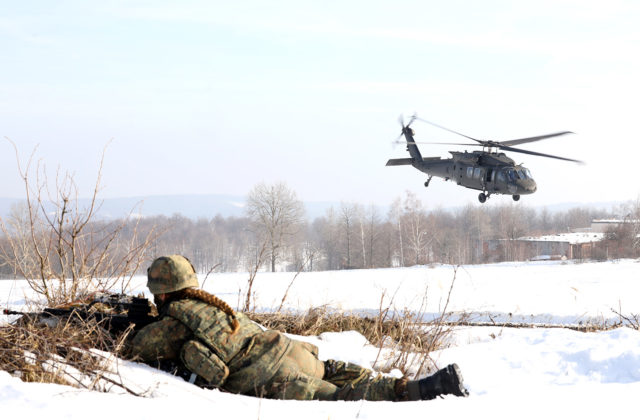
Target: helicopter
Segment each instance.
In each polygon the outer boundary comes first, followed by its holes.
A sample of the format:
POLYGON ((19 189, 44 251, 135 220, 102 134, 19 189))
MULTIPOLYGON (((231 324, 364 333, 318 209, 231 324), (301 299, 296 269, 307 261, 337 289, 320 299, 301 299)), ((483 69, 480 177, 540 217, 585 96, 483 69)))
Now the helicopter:
POLYGON ((401 118, 402 131, 399 137, 405 137, 410 158, 389 159, 385 166, 393 166, 410 165, 428 175, 428 180, 423 184, 427 187, 434 176, 442 178, 446 181, 451 180, 464 187, 481 191, 478 196, 479 203, 484 203, 493 194, 511 195, 514 201, 518 201, 521 195, 531 194, 537 191, 537 186, 529 169, 519 164, 499 150, 521 153, 563 160, 582 164, 583 162, 573 159, 516 148, 512 146, 574 133, 570 131, 563 131, 544 135, 504 141, 482 140, 474 138, 420 118, 414 115, 406 126, 401 118), (429 143, 471 146, 481 146, 482 150, 468 152, 450 151, 452 158, 443 159, 439 157, 422 157, 414 137, 415 133, 411 126, 415 120, 421 121, 447 131, 474 141, 477 143, 429 143))

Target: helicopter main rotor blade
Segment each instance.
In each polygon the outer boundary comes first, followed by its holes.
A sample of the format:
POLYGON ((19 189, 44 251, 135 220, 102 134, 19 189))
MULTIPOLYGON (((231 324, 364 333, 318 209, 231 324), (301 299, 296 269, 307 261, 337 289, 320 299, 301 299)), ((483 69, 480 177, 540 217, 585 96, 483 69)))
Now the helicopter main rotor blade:
POLYGON ((496 142, 502 145, 509 146, 537 141, 553 137, 569 134, 576 134, 570 131, 564 131, 560 132, 543 135, 532 137, 518 139, 496 142))
POLYGON ((442 126, 437 124, 423 119, 416 116, 413 117, 418 120, 424 122, 439 128, 450 132, 469 139, 477 142, 481 144, 485 143, 485 141, 477 139, 455 131, 442 126))
POLYGON ((582 161, 558 156, 536 152, 531 151, 512 147, 508 146, 500 145, 496 146, 502 150, 520 153, 538 156, 551 158, 568 161, 575 162, 575 163, 584 164, 584 162, 582 161))
POLYGON ((396 143, 399 144, 426 144, 447 145, 453 145, 472 146, 478 146, 478 144, 466 143, 462 143, 442 142, 402 142, 397 140, 396 143))

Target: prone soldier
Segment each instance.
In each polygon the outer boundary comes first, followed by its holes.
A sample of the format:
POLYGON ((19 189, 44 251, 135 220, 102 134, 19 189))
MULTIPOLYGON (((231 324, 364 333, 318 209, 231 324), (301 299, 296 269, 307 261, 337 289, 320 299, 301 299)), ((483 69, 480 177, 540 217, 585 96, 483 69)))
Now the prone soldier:
POLYGON ((200 289, 196 273, 189 259, 179 255, 170 255, 156 259, 148 269, 148 287, 158 307, 160 320, 144 327, 132 338, 131 352, 147 363, 175 362, 190 373, 190 380, 203 387, 220 388, 229 392, 276 399, 317 400, 357 400, 390 401, 427 400, 442 395, 468 396, 458 366, 453 363, 429 377, 415 381, 372 375, 371 371, 354 364, 333 360, 322 361, 318 359, 318 348, 312 344, 291 339, 277 331, 263 329, 241 313, 237 313, 222 300, 200 289))

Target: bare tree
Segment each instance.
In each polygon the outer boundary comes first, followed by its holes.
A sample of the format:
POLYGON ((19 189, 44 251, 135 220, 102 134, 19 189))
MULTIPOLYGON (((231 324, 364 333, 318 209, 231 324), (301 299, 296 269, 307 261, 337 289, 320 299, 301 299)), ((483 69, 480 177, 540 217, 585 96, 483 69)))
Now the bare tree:
POLYGON ((537 224, 538 224, 537 228, 540 234, 544 234, 552 232, 553 227, 552 226, 552 216, 547 208, 548 207, 544 207, 540 212, 537 219, 537 224))
MULTIPOLYGON (((392 255, 391 258, 392 260, 397 257, 400 266, 405 267, 404 244, 403 237, 402 212, 402 207, 401 200, 398 196, 393 202, 389 211, 388 217, 389 221, 393 224, 397 239, 398 243, 398 248, 397 255, 392 255)), ((393 266, 393 261, 391 261, 391 262, 393 266)))
POLYGON ((404 202, 403 214, 402 218, 404 221, 408 246, 414 255, 414 263, 419 264, 422 257, 426 256, 425 252, 430 240, 426 230, 427 226, 426 215, 421 202, 413 193, 408 192, 404 202))
POLYGON ((372 204, 371 204, 366 215, 366 242, 369 258, 369 264, 365 266, 370 268, 379 265, 376 258, 378 241, 381 234, 382 229, 377 208, 372 204))
POLYGON ((249 277, 247 282, 247 286, 243 311, 251 311, 251 300, 254 296, 252 291, 254 282, 259 269, 262 264, 267 244, 266 240, 261 245, 257 244, 256 245, 253 251, 254 251, 255 255, 253 259, 253 263, 249 270, 249 277))
POLYGON ((121 233, 130 223, 130 218, 117 222, 96 221, 96 213, 100 206, 97 196, 99 191, 104 154, 101 159, 91 197, 86 207, 81 207, 78 188, 72 175, 57 173, 54 186, 50 185, 44 165, 38 163, 35 168, 35 181, 31 167, 35 149, 23 171, 19 160, 17 147, 9 140, 14 147, 19 173, 24 185, 26 198, 23 208, 16 208, 7 220, 0 219, 0 227, 7 241, 0 242, 0 254, 12 267, 15 273, 25 278, 32 289, 46 298, 48 304, 74 300, 93 290, 110 288, 119 283, 124 291, 142 262, 154 235, 153 229, 145 236, 137 235, 137 220, 133 222, 133 231, 125 238, 121 233))
POLYGON ((278 183, 271 185, 260 183, 249 192, 247 202, 247 214, 252 222, 254 232, 265 239, 267 244, 267 251, 270 257, 271 271, 275 273, 276 263, 281 254, 281 249, 287 245, 287 240, 295 236, 300 229, 304 218, 304 207, 294 191, 290 189, 283 183, 278 183))
POLYGON ((361 267, 366 269, 367 265, 367 248, 366 246, 367 242, 365 238, 365 215, 363 207, 359 205, 356 205, 355 209, 359 226, 361 250, 362 263, 361 267))
POLYGON ((617 223, 611 226, 605 233, 605 239, 600 246, 604 246, 605 249, 603 257, 624 258, 636 258, 640 253, 640 197, 634 201, 622 204, 618 210, 620 216, 617 223))
POLYGON ((341 268, 353 268, 352 261, 352 256, 353 252, 352 247, 352 240, 353 230, 355 226, 356 214, 356 209, 355 205, 342 202, 340 210, 340 223, 344 247, 344 259, 341 264, 341 268))
POLYGON ((489 209, 485 206, 477 206, 469 204, 457 212, 455 221, 449 225, 453 231, 447 234, 458 238, 460 245, 460 254, 461 258, 453 262, 457 264, 477 263, 482 261, 482 242, 489 237, 491 226, 489 215, 489 209))
POLYGON ((316 247, 320 250, 325 262, 324 269, 331 270, 340 268, 339 265, 339 231, 336 213, 333 207, 330 207, 326 212, 325 216, 316 219, 313 223, 313 231, 315 235, 317 244, 316 247))
POLYGON ((520 237, 524 236, 529 230, 530 223, 532 219, 530 210, 522 206, 511 203, 499 206, 494 216, 497 220, 494 223, 502 239, 504 239, 503 254, 502 259, 509 261, 513 261, 523 259, 524 257, 516 245, 516 240, 520 237))
POLYGON ((630 219, 632 236, 632 240, 631 247, 632 245, 633 256, 638 256, 640 249, 640 197, 638 197, 633 204, 631 208, 630 219))

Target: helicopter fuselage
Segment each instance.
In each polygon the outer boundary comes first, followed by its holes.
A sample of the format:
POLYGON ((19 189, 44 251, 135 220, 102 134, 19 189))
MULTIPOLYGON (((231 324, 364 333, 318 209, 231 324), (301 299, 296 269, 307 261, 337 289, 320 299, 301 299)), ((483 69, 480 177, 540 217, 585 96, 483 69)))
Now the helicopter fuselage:
POLYGON ((430 176, 434 176, 455 182, 459 185, 491 194, 505 194, 516 196, 531 194, 536 191, 537 186, 528 169, 520 165, 516 165, 514 161, 503 153, 497 153, 484 151, 462 152, 452 152, 450 159, 442 159, 438 157, 427 157, 420 160, 412 159, 412 166, 430 176))

